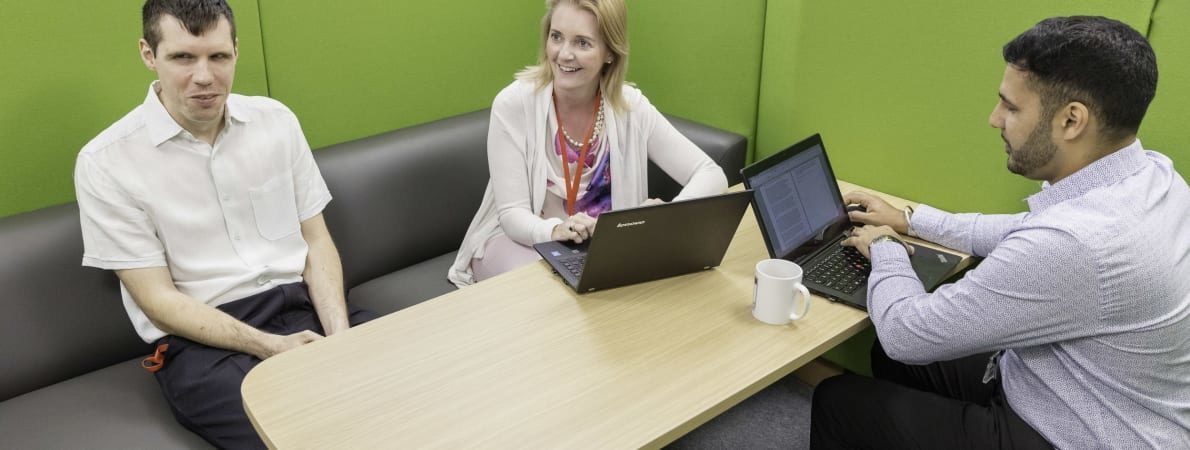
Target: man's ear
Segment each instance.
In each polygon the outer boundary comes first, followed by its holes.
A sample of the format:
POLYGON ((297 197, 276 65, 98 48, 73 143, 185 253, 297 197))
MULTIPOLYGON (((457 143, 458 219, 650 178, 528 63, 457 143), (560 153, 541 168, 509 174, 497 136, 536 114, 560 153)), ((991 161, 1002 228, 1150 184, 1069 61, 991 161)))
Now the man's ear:
POLYGON ((1055 130, 1059 132, 1061 138, 1068 141, 1077 139, 1085 134, 1089 129, 1092 118, 1089 110, 1085 104, 1081 102, 1075 101, 1069 103, 1063 107, 1055 114, 1054 123, 1055 130))
POLYGON ((155 55, 153 49, 143 37, 138 43, 140 56, 145 66, 150 70, 156 72, 155 61, 155 55))

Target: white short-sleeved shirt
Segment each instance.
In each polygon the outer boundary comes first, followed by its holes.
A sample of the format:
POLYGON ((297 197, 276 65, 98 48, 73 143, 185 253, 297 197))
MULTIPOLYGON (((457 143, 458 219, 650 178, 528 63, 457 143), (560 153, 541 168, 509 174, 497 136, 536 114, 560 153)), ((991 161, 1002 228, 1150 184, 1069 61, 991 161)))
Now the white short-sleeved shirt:
MULTIPOLYGON (((301 281, 308 249, 300 231, 300 222, 319 214, 331 199, 295 115, 281 103, 266 97, 228 96, 226 125, 212 146, 195 138, 174 121, 158 99, 155 81, 143 103, 84 146, 76 162, 75 181, 84 245, 83 265, 112 270, 166 266, 180 292, 214 307, 288 283, 301 281)), ((151 343, 166 334, 152 325, 122 285, 123 303, 139 336, 151 343)))

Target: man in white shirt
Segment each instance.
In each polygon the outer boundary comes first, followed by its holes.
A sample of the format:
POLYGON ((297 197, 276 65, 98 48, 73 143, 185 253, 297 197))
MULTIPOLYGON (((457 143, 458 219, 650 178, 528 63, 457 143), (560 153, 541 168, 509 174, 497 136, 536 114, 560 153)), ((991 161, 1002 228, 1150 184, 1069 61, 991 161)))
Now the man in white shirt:
POLYGON ((158 75, 143 103, 87 144, 78 155, 75 178, 85 249, 82 264, 115 271, 122 284, 123 302, 139 335, 148 343, 157 342, 157 353, 143 364, 156 377, 179 422, 220 448, 264 447, 243 411, 239 385, 248 371, 263 359, 327 336, 374 317, 371 313, 350 308, 345 304, 340 259, 320 213, 331 198, 295 116, 283 104, 264 97, 246 97, 230 93, 238 54, 232 11, 224 0, 147 0, 143 8, 144 38, 138 43, 144 64, 158 75))

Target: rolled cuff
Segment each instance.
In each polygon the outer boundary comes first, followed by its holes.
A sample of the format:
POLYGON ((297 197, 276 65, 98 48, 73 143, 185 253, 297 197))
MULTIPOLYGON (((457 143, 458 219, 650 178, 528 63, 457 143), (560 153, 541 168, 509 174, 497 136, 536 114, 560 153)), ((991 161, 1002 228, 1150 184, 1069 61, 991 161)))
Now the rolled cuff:
POLYGON ((538 243, 547 242, 552 240, 552 232, 555 227, 564 221, 562 219, 554 218, 549 218, 538 223, 533 232, 534 244, 538 243))

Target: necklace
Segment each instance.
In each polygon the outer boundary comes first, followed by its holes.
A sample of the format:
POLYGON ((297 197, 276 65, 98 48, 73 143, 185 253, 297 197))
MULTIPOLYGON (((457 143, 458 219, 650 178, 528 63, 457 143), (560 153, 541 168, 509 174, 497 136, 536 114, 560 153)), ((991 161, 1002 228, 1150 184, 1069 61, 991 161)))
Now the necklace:
MULTIPOLYGON (((604 103, 601 96, 597 97, 598 107, 593 132, 590 139, 585 143, 590 144, 598 136, 602 134, 604 123, 604 103)), ((585 144, 577 139, 572 138, 561 124, 559 121, 559 128, 562 132, 563 136, 572 148, 580 148, 585 144)))

